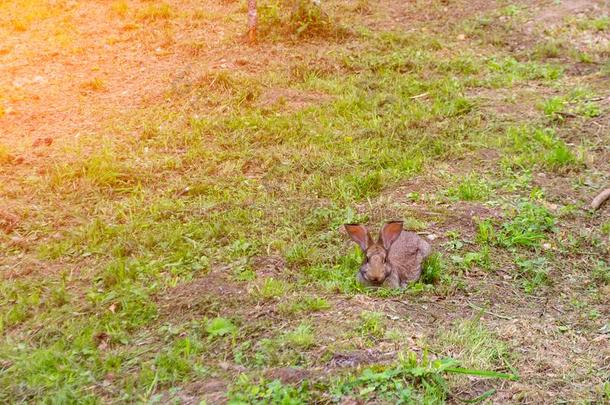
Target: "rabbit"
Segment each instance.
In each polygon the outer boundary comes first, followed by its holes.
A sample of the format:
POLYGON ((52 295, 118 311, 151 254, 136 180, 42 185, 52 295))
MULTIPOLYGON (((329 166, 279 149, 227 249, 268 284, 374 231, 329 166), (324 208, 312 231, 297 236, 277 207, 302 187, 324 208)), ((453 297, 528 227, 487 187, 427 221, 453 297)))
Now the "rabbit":
POLYGON ((345 224, 345 228, 352 240, 358 244, 365 255, 364 261, 357 275, 358 280, 365 286, 386 286, 392 288, 406 287, 407 283, 418 280, 422 270, 422 262, 431 254, 432 248, 427 242, 415 233, 403 230, 403 221, 395 221, 384 224, 377 242, 373 240, 366 227, 360 224, 345 224))

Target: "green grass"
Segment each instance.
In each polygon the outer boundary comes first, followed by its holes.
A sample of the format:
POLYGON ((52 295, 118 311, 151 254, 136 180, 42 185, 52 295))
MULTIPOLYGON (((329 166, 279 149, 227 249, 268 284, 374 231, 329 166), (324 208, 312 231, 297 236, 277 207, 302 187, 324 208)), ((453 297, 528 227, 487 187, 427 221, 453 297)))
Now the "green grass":
POLYGON ((549 284, 550 280, 548 274, 547 260, 543 257, 539 257, 534 259, 526 259, 516 258, 516 264, 520 275, 523 279, 522 284, 524 290, 528 293, 534 293, 540 287, 549 284))
POLYGON ((483 200, 489 196, 491 188, 485 180, 475 175, 471 174, 461 179, 458 185, 448 189, 448 195, 453 198, 466 201, 483 200))
POLYGON ((316 312, 325 311, 331 308, 333 306, 325 299, 320 297, 308 296, 303 297, 299 296, 294 300, 290 302, 283 303, 279 308, 282 312, 289 314, 316 312))
MULTIPOLYGON (((572 378, 540 358, 512 355, 533 350, 517 329, 515 337, 493 333, 486 319, 450 322, 475 302, 526 292, 534 312, 548 309, 541 302, 571 311, 563 303, 577 295, 587 306, 582 319, 570 327, 592 342, 604 309, 595 302, 609 281, 602 237, 608 234, 605 219, 580 212, 581 203, 605 177, 590 163, 603 161, 604 129, 591 133, 607 110, 596 98, 604 93, 593 79, 572 75, 568 59, 560 64, 543 48, 544 62, 526 59, 530 51, 514 51, 500 44, 512 41, 509 24, 517 26, 530 10, 503 2, 491 15, 472 16, 465 40, 457 39, 465 25, 433 21, 406 31, 385 19, 385 11, 371 1, 355 5, 271 2, 260 3, 261 42, 250 49, 236 39, 243 26, 244 6, 227 2, 225 14, 176 4, 119 2, 109 3, 106 18, 135 19, 139 24, 125 31, 146 50, 163 36, 184 28, 185 41, 164 50, 206 68, 208 53, 222 45, 235 68, 208 71, 177 82, 127 112, 108 111, 112 118, 68 147, 62 144, 43 163, 18 164, 10 155, 30 154, 31 144, 0 146, 0 249, 4 252, 0 287, 0 403, 178 402, 192 386, 215 378, 228 383, 227 397, 237 403, 338 402, 351 398, 378 403, 441 403, 463 398, 461 392, 475 392, 484 401, 496 390, 514 391, 526 402, 532 390, 564 389, 554 397, 594 402, 600 398, 586 384, 604 382, 603 366, 589 345, 581 355, 591 372, 572 378), (406 229, 435 233, 434 254, 424 263, 421 280, 404 290, 363 288, 354 277, 364 257, 344 236, 342 224, 360 222, 378 226, 384 221, 404 217, 406 229), (518 368, 551 370, 555 377, 534 376, 519 387, 490 380, 481 393, 479 377, 507 378, 493 371, 513 371, 508 359, 518 368), (395 352, 396 361, 333 369, 337 354, 395 352), (264 372, 277 368, 298 368, 312 373, 302 382, 287 384, 269 380, 264 372), (5 233, 3 212, 20 214, 16 229, 5 233), (189 35, 198 23, 206 26, 205 47, 189 35), (501 114, 499 110, 521 106, 528 114, 501 114), (426 351, 429 343, 436 356, 408 354, 406 350, 426 351), (479 221, 475 207, 490 211, 490 219, 479 221), (281 92, 279 103, 267 104, 268 95, 281 92), (216 29, 227 25, 223 40, 217 43, 216 29), (577 233, 594 227, 594 238, 577 233), (574 207, 562 211, 552 205, 574 207), (316 370, 332 370, 320 377, 316 370)), ((30 0, 24 7, 22 29, 43 29, 44 13, 65 13, 30 0)), ((548 347, 572 347, 566 335, 533 335, 548 347)), ((409 12, 442 11, 441 3, 414 2, 409 12)), ((114 94, 113 86, 92 80, 83 88, 114 94)), ((509 316, 521 321, 522 308, 506 303, 509 316)), ((603 18, 586 29, 604 32, 603 18)), ((582 366, 571 356, 570 373, 582 366)), ((600 56, 596 50, 587 50, 595 62, 600 56)))
POLYGON ((478 318, 457 321, 450 329, 441 330, 436 340, 439 349, 446 355, 453 356, 462 360, 464 366, 472 368, 485 369, 493 369, 504 366, 506 359, 509 354, 508 348, 504 342, 498 339, 495 335, 482 325, 478 318))
POLYGON ((309 348, 315 344, 315 335, 310 325, 303 323, 293 330, 285 334, 283 338, 287 344, 295 348, 299 349, 305 349, 309 348))
POLYGON ((205 329, 211 338, 212 337, 224 336, 226 335, 233 334, 238 330, 235 326, 230 320, 223 318, 215 318, 207 322, 205 329))
MULTIPOLYGON (((413 353, 400 353, 399 358, 395 363, 388 365, 377 365, 366 368, 358 374, 346 377, 334 376, 316 381, 307 380, 295 385, 282 384, 279 380, 271 381, 242 374, 231 388, 229 396, 230 403, 253 403, 257 404, 272 403, 292 404, 318 401, 324 398, 324 392, 330 393, 333 398, 350 397, 365 401, 381 401, 397 403, 427 403, 444 402, 450 393, 446 380, 447 376, 454 373, 496 378, 515 379, 514 375, 462 368, 457 361, 447 358, 432 360, 427 357, 427 353, 420 359, 413 353)), ((492 395, 494 391, 490 389, 482 398, 492 395)))
MULTIPOLYGON (((497 236, 498 243, 507 247, 522 246, 533 248, 539 247, 541 242, 547 238, 549 233, 555 229, 556 219, 552 213, 546 208, 529 201, 522 201, 516 207, 513 218, 509 221, 503 223, 497 236)), ((488 236, 483 236, 488 231, 480 229, 481 239, 488 236)))
POLYGON ((376 339, 380 338, 385 334, 386 328, 383 318, 383 314, 375 312, 364 311, 360 315, 360 323, 358 327, 358 331, 362 336, 367 337, 372 339, 376 339))
MULTIPOLYGON (((507 131, 507 136, 510 141, 508 147, 513 150, 514 155, 509 158, 504 158, 505 165, 510 167, 525 168, 544 168, 559 172, 564 172, 570 170, 578 170, 580 167, 580 160, 572 150, 562 139, 558 138, 554 129, 550 128, 509 128, 507 131)), ((555 112, 556 106, 548 107, 555 112)))

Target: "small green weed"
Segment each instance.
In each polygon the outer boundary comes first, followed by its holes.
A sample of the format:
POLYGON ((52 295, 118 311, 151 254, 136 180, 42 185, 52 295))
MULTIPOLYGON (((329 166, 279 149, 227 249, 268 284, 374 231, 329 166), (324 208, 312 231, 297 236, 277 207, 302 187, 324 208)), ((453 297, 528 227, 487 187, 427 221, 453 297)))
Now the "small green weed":
POLYGON ((365 337, 370 337, 375 339, 379 339, 385 334, 386 328, 383 314, 377 312, 363 311, 360 315, 360 324, 358 328, 359 333, 365 337))
POLYGON ((520 62, 510 56, 509 58, 499 59, 492 58, 487 61, 487 66, 491 74, 487 81, 490 86, 495 88, 500 87, 510 86, 516 83, 531 80, 555 81, 561 77, 563 73, 563 69, 557 65, 541 64, 534 62, 520 62))
POLYGON ((476 265, 477 265, 487 270, 491 267, 491 262, 489 250, 489 246, 482 246, 479 252, 468 252, 463 255, 465 256, 453 255, 451 257, 452 261, 457 265, 465 269, 469 269, 476 265))
POLYGON ((231 387, 227 395, 230 404, 283 404, 288 405, 305 403, 309 403, 311 398, 309 391, 309 384, 305 382, 296 387, 289 385, 284 385, 278 380, 267 382, 262 379, 254 380, 246 374, 241 374, 238 378, 236 383, 231 387))
POLYGON ((434 252, 436 253, 431 254, 422 265, 421 281, 426 284, 437 284, 441 280, 443 275, 445 271, 445 264, 443 260, 442 255, 438 252, 434 252))
POLYGON ((577 27, 582 30, 590 30, 602 32, 608 30, 610 26, 610 18, 606 15, 596 18, 588 18, 582 19, 577 22, 577 27))
MULTIPOLYGON (((425 351, 420 361, 414 353, 399 353, 398 361, 393 364, 374 365, 355 375, 340 376, 318 381, 314 385, 307 380, 295 386, 283 385, 277 380, 269 382, 261 378, 257 379, 244 374, 240 375, 236 383, 231 386, 227 395, 230 403, 239 404, 243 403, 262 404, 270 403, 285 404, 311 403, 320 401, 331 393, 334 402, 340 402, 342 398, 357 398, 365 402, 400 403, 443 403, 450 394, 446 378, 447 374, 464 374, 478 377, 517 380, 517 376, 509 374, 460 367, 458 362, 449 358, 430 360, 425 351)), ((496 390, 489 390, 472 401, 479 402, 492 396, 496 390)))
POLYGON ((263 300, 268 300, 277 298, 281 297, 288 291, 288 287, 287 283, 282 280, 277 279, 273 278, 265 278, 261 285, 256 286, 252 292, 253 296, 258 299, 263 300))
POLYGON ((210 337, 220 337, 237 333, 237 327, 229 320, 225 318, 215 318, 206 322, 205 330, 210 337))
POLYGON ((543 257, 539 257, 534 259, 525 259, 517 258, 515 262, 518 268, 520 276, 523 279, 522 284, 523 288, 528 294, 532 294, 540 287, 549 284, 547 260, 543 257))
POLYGON ((556 222, 554 215, 544 207, 528 201, 521 201, 516 208, 516 214, 511 221, 503 223, 500 230, 497 234, 497 238, 499 243, 507 247, 524 246, 522 247, 536 248, 540 246, 541 241, 546 240, 548 232, 554 231, 556 222))
MULTIPOLYGON (((400 352, 398 363, 388 366, 378 365, 367 368, 358 376, 351 376, 334 384, 333 392, 340 397, 348 395, 363 399, 367 402, 408 403, 443 403, 449 394, 449 390, 444 377, 447 374, 451 373, 477 375, 475 376, 509 379, 517 378, 512 375, 480 370, 461 368, 458 362, 449 358, 429 360, 425 351, 422 358, 419 362, 415 353, 404 354, 400 352)), ((495 391, 491 390, 479 397, 485 399, 492 395, 495 391)))
POLYGON ((541 59, 558 58, 561 54, 563 50, 564 46, 562 43, 555 41, 548 41, 539 44, 535 46, 534 53, 535 57, 541 59))
POLYGON ((489 196, 491 189, 487 182, 482 178, 476 175, 472 174, 463 179, 456 187, 449 188, 448 193, 450 197, 465 201, 483 200, 489 196))
POLYGON ((592 280, 597 283, 602 285, 606 285, 610 284, 610 263, 602 261, 598 261, 593 269, 591 276, 592 280))
POLYGON ((289 345, 294 348, 302 349, 306 349, 314 345, 315 341, 315 334, 313 333, 311 325, 305 323, 301 323, 297 328, 292 331, 287 333, 283 336, 283 340, 289 345))
POLYGON ((553 97, 541 103, 541 108, 547 117, 551 118, 553 120, 563 120, 564 116, 561 114, 563 111, 567 101, 562 97, 553 97))
POLYGON ((477 223, 477 234, 476 238, 478 243, 485 244, 491 244, 495 242, 496 238, 495 230, 492 222, 490 219, 486 219, 477 223))
POLYGON ((284 304, 280 306, 280 310, 286 313, 313 312, 317 312, 326 310, 331 308, 331 306, 327 300, 320 297, 307 296, 305 297, 299 298, 295 301, 289 304, 284 304))
POLYGON ((512 143, 511 147, 512 151, 517 153, 511 160, 505 159, 504 163, 508 165, 528 169, 541 166, 556 171, 564 171, 570 169, 578 168, 581 165, 579 160, 565 142, 557 137, 555 130, 550 128, 539 129, 521 128, 509 128, 507 134, 512 143))
POLYGON ((260 32, 263 37, 279 40, 285 38, 286 34, 296 39, 300 38, 315 37, 342 39, 349 35, 349 31, 344 27, 338 23, 338 21, 323 10, 324 3, 320 4, 315 2, 304 0, 297 0, 293 2, 287 2, 279 0, 265 4, 260 10, 260 32))

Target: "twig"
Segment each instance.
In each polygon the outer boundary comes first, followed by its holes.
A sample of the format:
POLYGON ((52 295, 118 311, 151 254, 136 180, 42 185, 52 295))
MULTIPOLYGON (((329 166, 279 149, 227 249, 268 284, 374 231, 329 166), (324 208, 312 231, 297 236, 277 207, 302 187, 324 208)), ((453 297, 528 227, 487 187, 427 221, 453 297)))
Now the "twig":
POLYGON ((607 188, 597 195, 593 200, 591 204, 591 209, 595 210, 599 209, 604 202, 609 198, 610 198, 610 188, 607 188))
POLYGON ((559 308, 558 307, 554 305, 550 305, 551 309, 552 308, 558 312, 562 314, 564 314, 564 311, 559 308))
POLYGON ((487 314, 494 316, 498 318, 508 320, 512 320, 513 318, 494 313, 490 311, 488 311, 483 308, 469 302, 468 304, 471 308, 482 311, 487 314))
POLYGON ((428 92, 424 92, 426 93, 421 93, 421 94, 409 97, 409 99, 416 99, 424 97, 428 95, 428 92))

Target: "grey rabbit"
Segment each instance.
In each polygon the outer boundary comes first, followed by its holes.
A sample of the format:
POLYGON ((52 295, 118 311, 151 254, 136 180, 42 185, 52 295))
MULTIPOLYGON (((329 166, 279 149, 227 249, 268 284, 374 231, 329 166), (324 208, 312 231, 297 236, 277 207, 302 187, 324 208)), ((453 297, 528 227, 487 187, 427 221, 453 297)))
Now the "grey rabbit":
POLYGON ((345 228, 351 239, 359 245, 365 255, 364 261, 360 268, 357 277, 362 284, 370 286, 386 286, 392 288, 397 288, 406 286, 408 282, 415 281, 420 277, 422 269, 422 263, 430 254, 432 250, 431 245, 415 233, 403 230, 403 221, 393 221, 385 224, 380 233, 378 241, 374 241, 366 227, 360 224, 345 224, 345 228))

